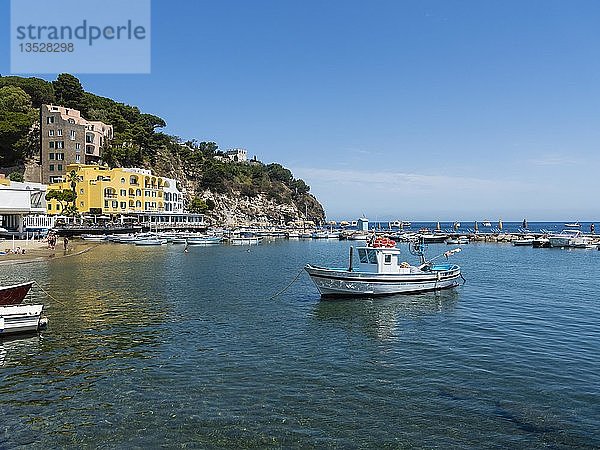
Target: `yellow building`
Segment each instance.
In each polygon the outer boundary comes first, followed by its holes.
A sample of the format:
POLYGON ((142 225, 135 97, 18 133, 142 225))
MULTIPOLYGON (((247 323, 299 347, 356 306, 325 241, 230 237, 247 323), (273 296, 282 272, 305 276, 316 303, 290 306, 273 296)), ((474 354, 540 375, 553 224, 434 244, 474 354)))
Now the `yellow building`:
MULTIPOLYGON (((106 166, 75 164, 66 166, 67 177, 64 181, 49 185, 48 191, 72 189, 69 179, 69 173, 74 170, 78 176, 75 191, 77 195, 76 206, 79 213, 115 215, 138 213, 156 213, 165 211, 164 192, 165 188, 172 191, 175 187, 173 180, 152 175, 150 170, 131 168, 118 168, 110 169, 106 166)), ((61 205, 55 200, 47 201, 47 214, 61 214, 61 205)))

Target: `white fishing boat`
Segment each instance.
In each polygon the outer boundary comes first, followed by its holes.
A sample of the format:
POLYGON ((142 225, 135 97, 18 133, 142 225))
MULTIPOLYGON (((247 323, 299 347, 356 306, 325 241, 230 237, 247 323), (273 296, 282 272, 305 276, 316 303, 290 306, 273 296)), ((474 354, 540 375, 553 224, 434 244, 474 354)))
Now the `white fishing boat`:
POLYGON ((299 232, 293 232, 293 231, 287 233, 287 238, 291 240, 296 240, 300 238, 301 237, 301 233, 299 232))
POLYGON ((43 305, 39 304, 37 305, 26 305, 4 306, 0 307, 0 336, 8 334, 31 332, 36 332, 45 328, 48 322, 47 318, 42 317, 43 305))
POLYGON ((376 296, 396 294, 407 294, 456 287, 459 283, 458 279, 462 277, 460 266, 453 264, 434 264, 434 260, 442 256, 448 257, 462 250, 458 248, 452 249, 428 261, 424 258, 422 242, 412 244, 410 248, 412 254, 420 257, 420 264, 416 266, 411 265, 407 262, 400 262, 400 251, 393 240, 384 238, 378 238, 368 242, 366 246, 357 248, 359 260, 358 268, 353 267, 353 248, 350 249, 350 262, 348 268, 325 268, 308 264, 305 269, 318 289, 322 297, 349 296, 376 296))

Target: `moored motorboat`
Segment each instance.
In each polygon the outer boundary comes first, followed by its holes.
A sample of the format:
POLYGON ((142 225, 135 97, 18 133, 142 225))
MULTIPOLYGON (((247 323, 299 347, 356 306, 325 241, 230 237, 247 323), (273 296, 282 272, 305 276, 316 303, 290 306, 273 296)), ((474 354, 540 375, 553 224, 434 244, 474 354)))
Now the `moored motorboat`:
MULTIPOLYGON (((327 268, 306 264, 305 269, 318 289, 322 297, 347 296, 376 296, 398 294, 407 294, 456 287, 461 274, 460 266, 453 264, 436 264, 432 262, 440 256, 426 261, 423 254, 423 243, 412 243, 412 253, 421 257, 421 262, 419 266, 414 266, 406 262, 399 262, 400 256, 400 251, 393 240, 384 238, 379 238, 368 242, 366 246, 357 248, 359 260, 358 268, 353 268, 353 248, 350 249, 350 263, 348 268, 327 268)), ((439 255, 448 257, 459 252, 461 248, 456 248, 439 255)))
POLYGON ((16 305, 21 303, 29 291, 35 281, 30 281, 28 282, 14 285, 6 286, 0 286, 0 306, 9 305, 16 305))
POLYGON ((195 237, 189 237, 187 240, 187 244, 190 245, 199 245, 197 246, 206 245, 213 245, 218 244, 221 242, 222 238, 217 236, 197 236, 195 237))
POLYGON ((40 304, 36 305, 22 305, 0 306, 0 336, 7 334, 31 332, 36 332, 46 327, 48 322, 46 318, 42 317, 43 305, 40 304))
POLYGON ((347 236, 347 239, 350 240, 367 240, 369 236, 367 233, 356 232, 347 236))
POLYGON ((107 241, 107 236, 105 235, 81 234, 80 238, 87 241, 96 242, 100 242, 107 241))
POLYGON ((512 242, 514 247, 515 246, 533 246, 533 244, 535 240, 535 238, 530 236, 526 236, 522 238, 514 239, 512 242))
POLYGON ((548 236, 549 242, 551 247, 574 247, 582 245, 589 244, 591 240, 583 235, 580 230, 572 229, 563 229, 560 233, 556 234, 552 234, 548 236))
POLYGON ((540 237, 533 240, 532 245, 535 248, 546 248, 550 247, 550 242, 548 238, 544 237, 540 237))
POLYGON ((141 238, 143 239, 138 239, 133 242, 137 246, 159 246, 167 243, 167 239, 151 238, 141 238))

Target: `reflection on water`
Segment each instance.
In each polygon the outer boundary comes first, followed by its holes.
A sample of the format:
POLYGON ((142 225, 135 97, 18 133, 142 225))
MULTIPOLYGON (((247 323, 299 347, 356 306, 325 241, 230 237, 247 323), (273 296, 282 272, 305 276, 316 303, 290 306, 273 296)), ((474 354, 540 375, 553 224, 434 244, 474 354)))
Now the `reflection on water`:
POLYGON ((23 361, 27 362, 32 356, 36 355, 40 352, 42 336, 37 334, 35 335, 16 335, 0 337, 0 366, 6 366, 17 365, 23 361))
POLYGON ((473 243, 460 254, 467 285, 437 293, 342 301, 322 301, 307 275, 291 281, 306 262, 325 264, 347 255, 348 242, 272 242, 250 249, 222 246, 192 249, 186 255, 179 246, 147 248, 106 244, 86 254, 45 263, 0 267, 0 281, 36 279, 53 298, 34 291, 33 298, 44 303, 50 323, 46 332, 22 340, 0 341, 0 448, 29 447, 153 447, 371 447, 484 448, 492 445, 509 448, 600 446, 597 409, 600 399, 597 387, 600 307, 596 299, 600 252, 560 252, 473 243), (289 285, 275 300, 269 297, 289 285))
POLYGON ((424 293, 413 295, 400 295, 372 298, 324 300, 318 302, 313 311, 312 316, 317 319, 330 322, 347 329, 359 329, 368 335, 380 339, 395 339, 402 331, 401 327, 404 321, 418 320, 423 317, 439 313, 453 309, 459 300, 459 288, 436 292, 424 293))

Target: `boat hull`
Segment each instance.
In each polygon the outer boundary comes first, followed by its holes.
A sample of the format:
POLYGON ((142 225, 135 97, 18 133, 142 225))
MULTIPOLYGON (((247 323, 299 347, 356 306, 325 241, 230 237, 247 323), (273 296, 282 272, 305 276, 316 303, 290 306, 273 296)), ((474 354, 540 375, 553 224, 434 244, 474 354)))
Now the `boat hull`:
POLYGON ((399 274, 381 274, 350 271, 339 269, 328 269, 307 265, 305 269, 318 289, 322 297, 345 297, 382 296, 398 294, 408 294, 445 289, 458 286, 461 273, 459 267, 454 265, 444 269, 427 272, 421 271, 413 273, 399 274))
POLYGON ((204 238, 188 238, 187 240, 187 244, 191 246, 200 246, 213 245, 220 244, 222 238, 218 237, 206 237, 204 238))
POLYGON ((33 284, 33 281, 24 283, 18 285, 8 286, 0 288, 0 306, 12 305, 16 305, 22 302, 22 301, 29 291, 33 284))
POLYGON ((47 320, 41 316, 44 305, 24 305, 18 306, 14 305, 0 307, 0 336, 8 334, 24 333, 31 332, 36 332, 44 328, 47 324, 47 320))

